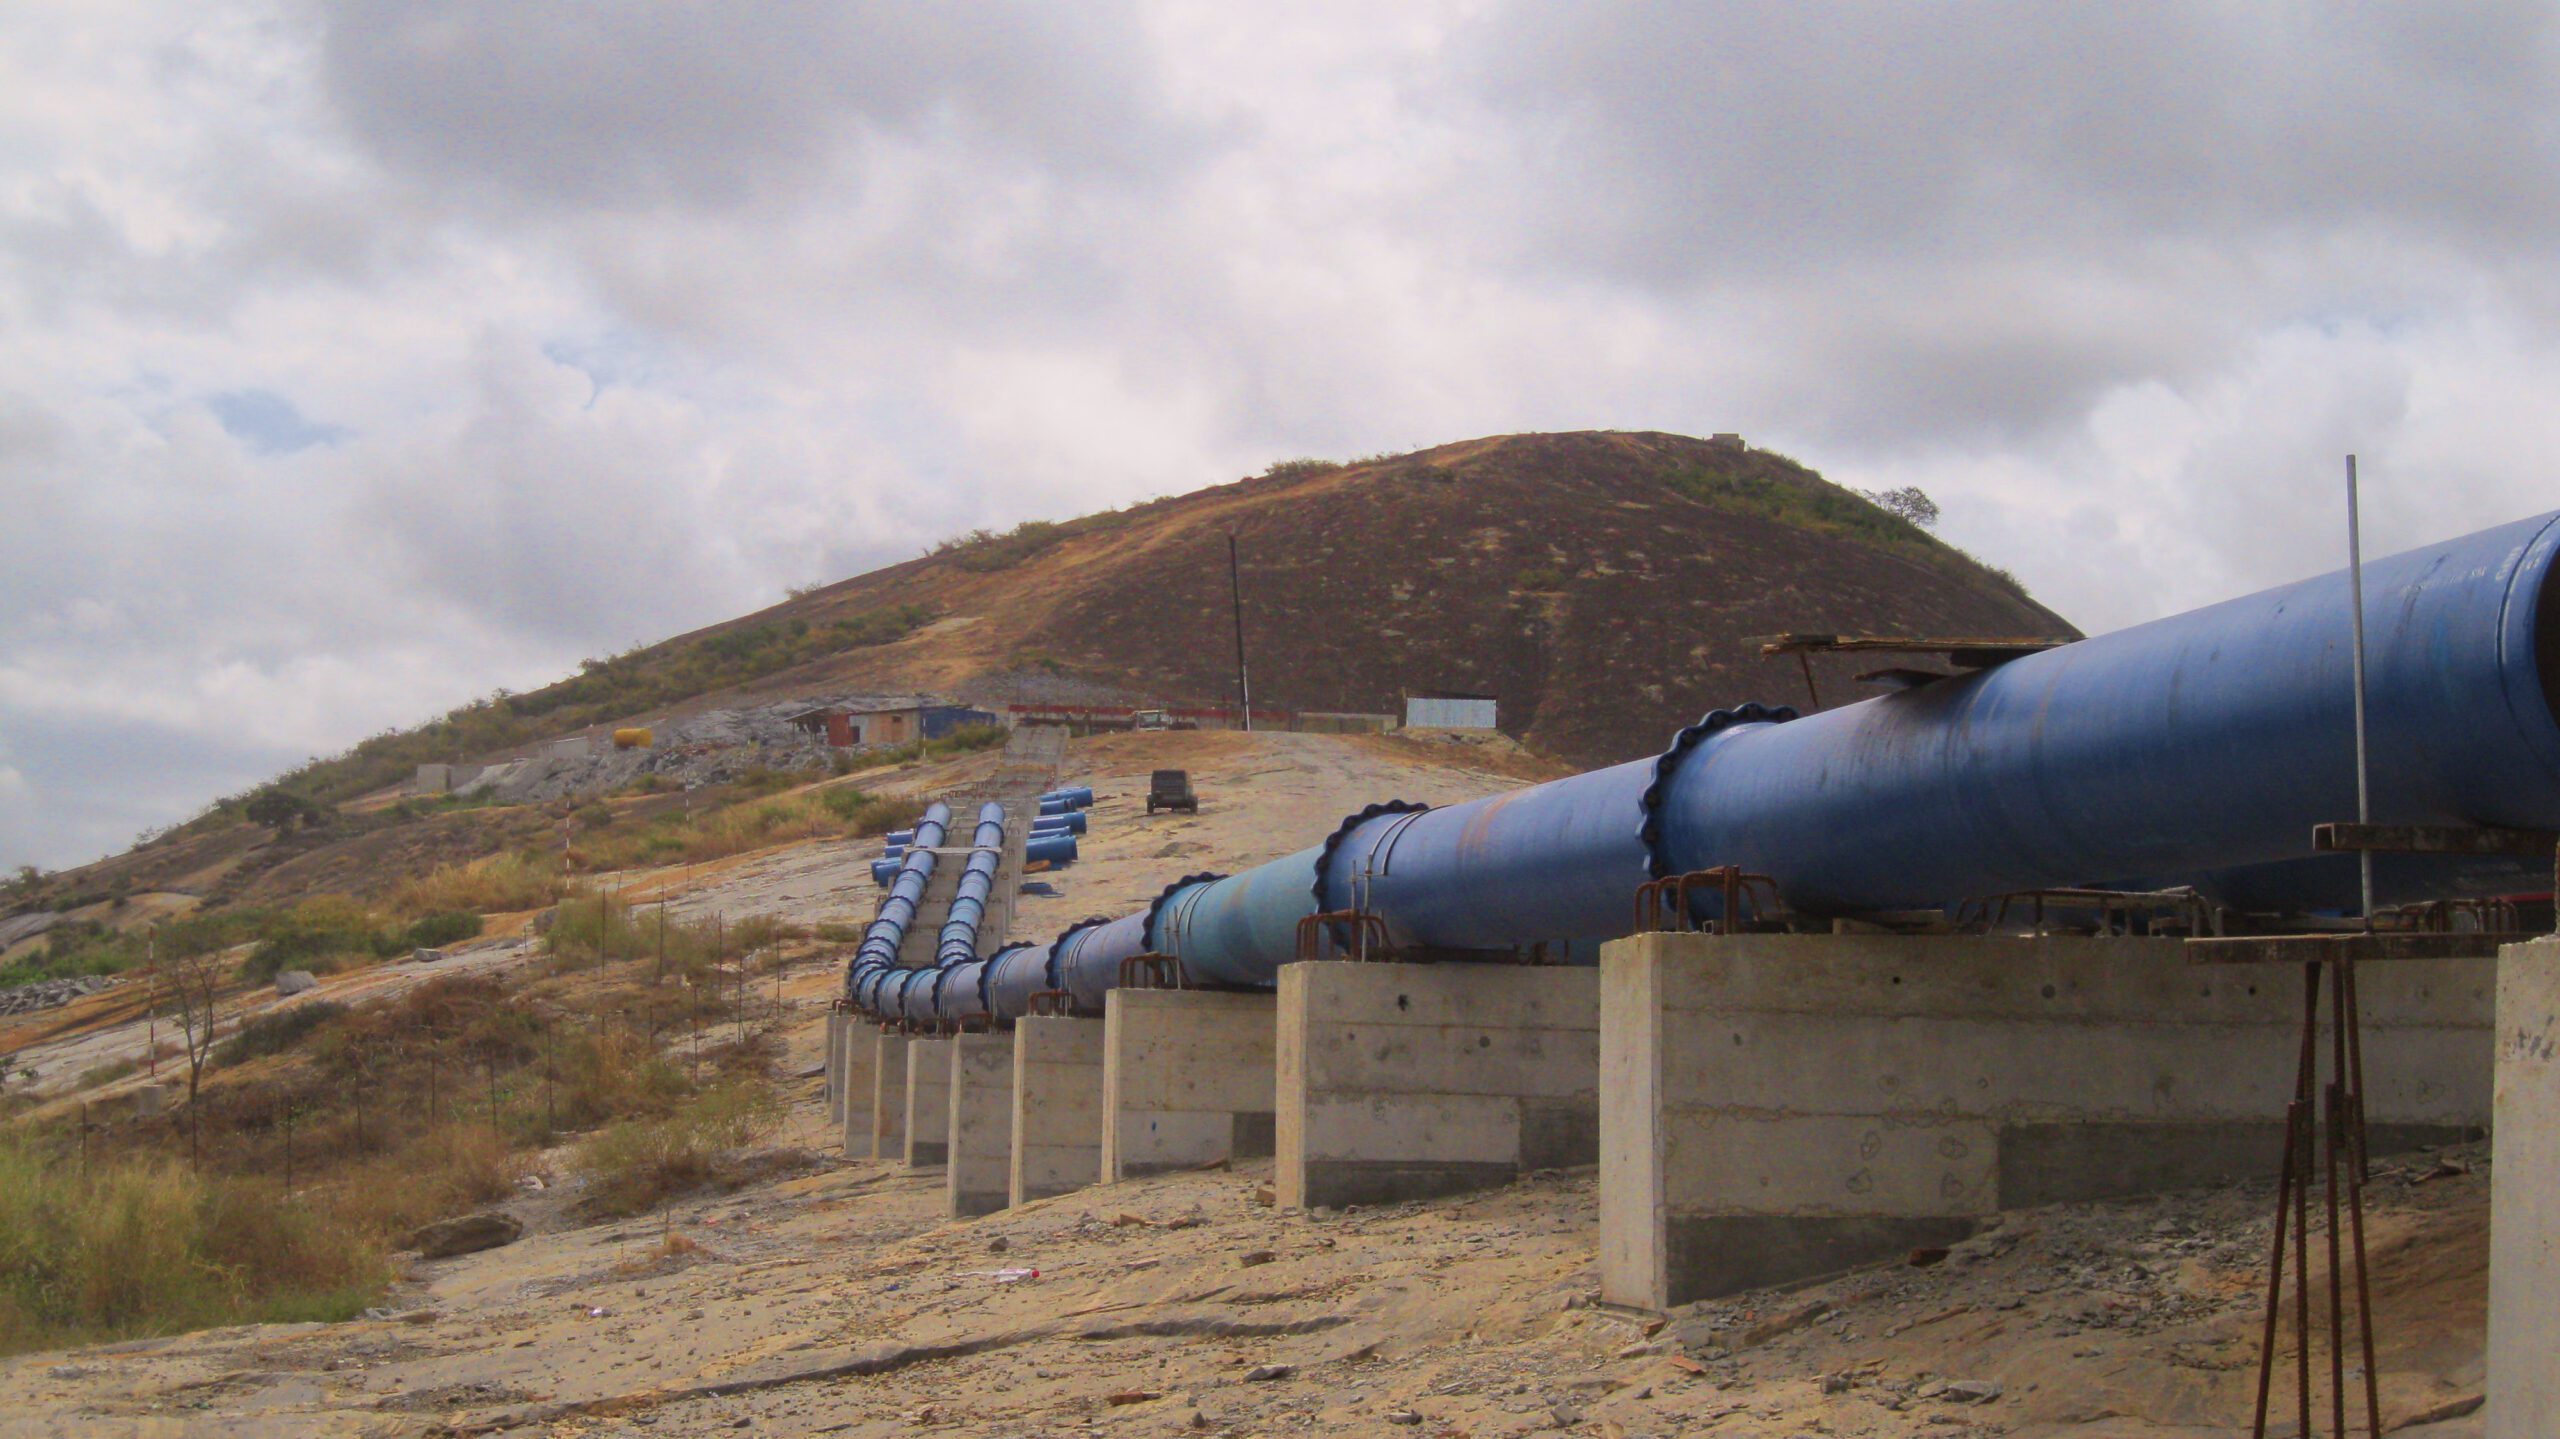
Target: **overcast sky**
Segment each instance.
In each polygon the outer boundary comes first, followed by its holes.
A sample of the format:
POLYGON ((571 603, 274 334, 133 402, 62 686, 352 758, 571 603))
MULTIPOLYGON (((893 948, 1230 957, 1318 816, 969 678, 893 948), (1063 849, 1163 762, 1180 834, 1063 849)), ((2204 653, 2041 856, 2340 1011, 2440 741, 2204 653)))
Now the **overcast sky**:
POLYGON ((1855 486, 1922 485, 1944 505, 1943 531, 2094 632, 2335 565, 2342 453, 2364 454, 2373 547, 2389 550, 2551 507, 2560 414, 2560 46, 2548 5, 1415 3, 610 3, 606 0, 15 0, 0 9, 0 862, 73 863, 361 736, 910 554, 946 533, 1195 489, 1294 455, 1353 456, 1505 431, 1602 427, 1741 432, 1855 486))

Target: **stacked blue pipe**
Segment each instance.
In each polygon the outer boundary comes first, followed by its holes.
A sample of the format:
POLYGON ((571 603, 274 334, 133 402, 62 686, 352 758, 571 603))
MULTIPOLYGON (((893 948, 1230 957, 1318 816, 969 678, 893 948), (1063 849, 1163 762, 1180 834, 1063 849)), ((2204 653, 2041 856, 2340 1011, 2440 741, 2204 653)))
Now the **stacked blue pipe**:
MULTIPOLYGON (((2356 903, 2356 858, 2311 852, 2312 826, 2355 817, 2351 598, 2342 571, 1802 718, 1785 708, 1718 711, 1678 734, 1663 755, 1440 810, 1386 803, 1350 816, 1320 845, 1234 876, 1178 879, 1143 912, 1062 933, 1038 963, 1041 983, 1094 1010, 1131 954, 1170 953, 1204 981, 1267 986, 1295 951, 1298 921, 1319 910, 1364 909, 1383 918, 1394 944, 1455 954, 1515 954, 1533 946, 1581 960, 1633 927, 1632 891, 1647 878, 1730 865, 1771 876, 1787 910, 1814 918, 1930 908, 2034 888, 2193 885, 2211 900, 2261 914, 2338 910, 2356 903)), ((2560 586, 2552 579, 2560 516, 2545 515, 2368 564, 2364 578, 2374 821, 2560 829, 2560 586)), ((2548 889, 2548 862, 2509 856, 2378 856, 2378 903, 2548 889)), ((1014 957, 981 983, 998 1018, 1018 1016, 1033 962, 1014 957)))

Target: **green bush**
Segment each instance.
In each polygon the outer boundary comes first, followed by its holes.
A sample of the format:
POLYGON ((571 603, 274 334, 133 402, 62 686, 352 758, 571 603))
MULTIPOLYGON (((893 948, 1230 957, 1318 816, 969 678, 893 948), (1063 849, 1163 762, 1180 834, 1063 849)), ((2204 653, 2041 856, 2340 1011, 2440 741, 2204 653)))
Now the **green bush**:
POLYGON ((215 1067, 230 1066, 293 1049, 312 1033, 349 1012, 346 1005, 326 1000, 312 1000, 259 1016, 243 1025, 236 1033, 216 1046, 210 1060, 215 1067))
POLYGON ((444 911, 429 914, 414 922, 401 935, 399 949, 435 948, 477 937, 483 932, 484 924, 480 914, 466 911, 444 911))
POLYGON ((599 802, 585 805, 575 810, 573 817, 578 826, 583 829, 595 829, 611 825, 617 816, 609 806, 599 802))
POLYGON ((609 1126, 584 1146, 579 1157, 590 1183, 583 1207, 603 1216, 643 1214, 668 1197, 702 1187, 720 1178, 724 1162, 777 1122, 783 1108, 769 1085, 745 1079, 696 1094, 663 1118, 626 1120, 609 1126))
POLYGON ((1344 468, 1339 462, 1321 459, 1301 457, 1273 462, 1262 474, 1265 479, 1284 480, 1309 477, 1328 473, 1344 468))
POLYGON ((854 836, 867 836, 885 834, 913 815, 913 803, 870 795, 858 789, 839 786, 818 791, 819 801, 830 814, 845 824, 847 833, 854 836))

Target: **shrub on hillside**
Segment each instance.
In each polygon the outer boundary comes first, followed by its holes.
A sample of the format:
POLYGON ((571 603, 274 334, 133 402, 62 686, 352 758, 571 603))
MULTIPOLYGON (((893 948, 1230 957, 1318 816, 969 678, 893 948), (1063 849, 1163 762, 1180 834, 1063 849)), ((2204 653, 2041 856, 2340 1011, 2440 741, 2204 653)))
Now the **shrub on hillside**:
POLYGON ((477 937, 483 932, 484 922, 479 914, 468 911, 440 911, 425 916, 412 923, 401 933, 399 948, 406 950, 441 947, 477 937))
POLYGON ((715 1183, 738 1152, 778 1122, 782 1106, 769 1085, 744 1078, 695 1095, 661 1118, 621 1121, 600 1132, 581 1149, 580 1162, 590 1181, 582 1207, 602 1216, 625 1216, 648 1211, 665 1199, 715 1183))
POLYGON ((311 1000, 256 1017, 215 1047, 211 1062, 216 1068, 232 1066, 294 1048, 316 1030, 348 1013, 346 1005, 326 1000, 311 1000))

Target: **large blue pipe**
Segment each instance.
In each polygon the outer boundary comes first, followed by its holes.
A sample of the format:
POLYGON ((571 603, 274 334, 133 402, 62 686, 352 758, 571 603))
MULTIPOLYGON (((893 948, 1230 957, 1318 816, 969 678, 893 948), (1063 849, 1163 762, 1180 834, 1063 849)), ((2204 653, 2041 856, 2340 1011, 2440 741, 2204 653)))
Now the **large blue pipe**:
MULTIPOLYGON (((2312 825, 2355 817, 2349 601, 2339 572, 1807 717, 1751 706, 1712 715, 1681 733, 1662 756, 1433 812, 1386 804, 1350 817, 1324 844, 1232 877, 1178 880, 1144 912, 1065 934, 1049 948, 1045 978, 1090 1010, 1116 981, 1119 960, 1150 949, 1175 954, 1201 979, 1267 985, 1294 950, 1297 922, 1316 909, 1364 908, 1385 918, 1397 943, 1449 951, 1517 951, 1540 944, 1579 957, 1632 927, 1632 892, 1645 878, 1731 864, 1772 876, 1787 908, 1814 916, 1929 908, 2036 887, 2190 882, 2218 901, 2264 913, 2330 908, 2353 900, 2355 861, 2310 853, 2312 825)), ((2560 829, 2560 584, 2551 583, 2560 516, 2545 515, 2368 564, 2365 575, 2374 820, 2560 829)), ((2549 887, 2541 860, 2389 857, 2375 868, 2382 903, 2549 887)))
POLYGON ((972 848, 955 887, 945 923, 937 936, 936 965, 949 965, 976 957, 977 931, 986 910, 1001 857, 1006 813, 1002 804, 990 802, 982 806, 972 840, 972 848))

